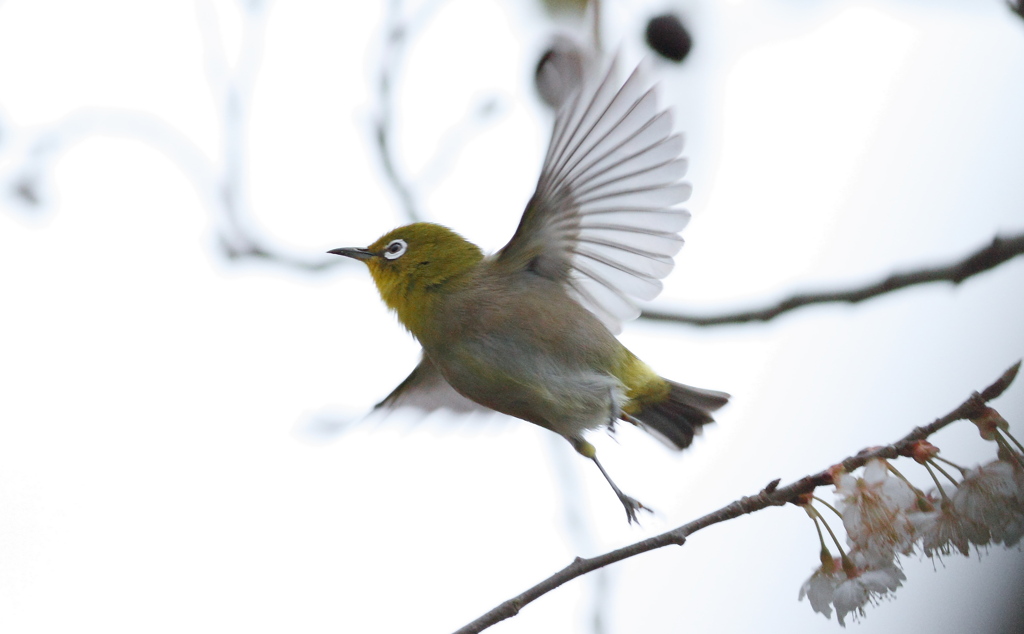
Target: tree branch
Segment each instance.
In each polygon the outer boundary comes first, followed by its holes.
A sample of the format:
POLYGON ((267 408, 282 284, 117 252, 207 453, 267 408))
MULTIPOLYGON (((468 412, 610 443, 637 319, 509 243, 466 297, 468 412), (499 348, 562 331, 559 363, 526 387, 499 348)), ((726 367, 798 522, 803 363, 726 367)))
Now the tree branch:
POLYGON ((1024 253, 1024 233, 1004 238, 997 236, 986 246, 962 259, 947 265, 891 275, 883 280, 864 287, 843 291, 797 294, 767 308, 722 315, 704 316, 646 309, 640 318, 661 321, 670 321, 701 326, 745 323, 753 321, 768 321, 783 313, 808 305, 837 302, 856 303, 910 286, 940 281, 958 284, 973 276, 996 267, 1004 262, 1024 253))
MULTIPOLYGON (((412 222, 423 220, 416 192, 424 187, 424 175, 411 177, 403 172, 396 157, 394 127, 395 98, 394 87, 410 43, 445 0, 433 0, 423 3, 410 17, 403 17, 404 0, 390 0, 387 6, 383 30, 385 35, 376 76, 376 110, 370 124, 372 128, 372 145, 381 166, 386 184, 394 193, 407 219, 412 222)), ((427 180, 436 180, 459 149, 467 144, 466 139, 473 135, 498 109, 498 99, 490 96, 473 105, 461 124, 450 130, 426 166, 427 180)))
POLYGON ((398 198, 403 210, 410 221, 417 222, 420 218, 413 193, 394 161, 391 143, 393 124, 393 104, 392 87, 398 64, 405 49, 408 32, 408 26, 402 23, 400 16, 402 11, 402 0, 391 0, 387 7, 385 31, 386 42, 381 53, 381 60, 377 75, 377 106, 378 112, 373 123, 375 146, 386 180, 398 198))
POLYGON ((1019 0, 1015 3, 1008 0, 1007 3, 1008 8, 1014 13, 1023 19, 1024 19, 1024 0, 1019 0))
MULTIPOLYGON (((783 505, 813 491, 818 487, 832 484, 835 469, 829 468, 780 488, 776 479, 754 496, 745 497, 691 522, 661 534, 592 558, 576 558, 571 564, 517 596, 508 600, 455 632, 455 634, 475 634, 501 621, 516 615, 524 606, 569 581, 604 566, 653 550, 671 545, 684 545, 688 536, 706 527, 769 507, 783 505)), ((1020 360, 980 393, 976 392, 951 412, 927 425, 916 428, 893 444, 862 451, 843 460, 840 464, 844 471, 851 472, 875 458, 893 459, 909 455, 913 443, 926 438, 953 422, 973 417, 981 413, 987 402, 1000 396, 1009 386, 1017 375, 1021 365, 1020 360)))

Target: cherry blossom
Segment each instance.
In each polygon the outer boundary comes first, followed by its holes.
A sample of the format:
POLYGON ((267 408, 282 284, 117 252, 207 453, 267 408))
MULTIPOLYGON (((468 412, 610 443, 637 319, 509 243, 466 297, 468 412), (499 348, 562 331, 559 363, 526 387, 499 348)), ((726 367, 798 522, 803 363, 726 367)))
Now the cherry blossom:
POLYGON ((993 543, 1003 543, 1008 546, 1016 545, 1024 534, 1024 507, 1020 502, 1016 469, 1008 462, 997 460, 967 471, 956 492, 952 497, 952 503, 955 511, 968 521, 986 527, 993 543))
POLYGON ((908 554, 912 551, 915 538, 913 525, 908 516, 908 510, 913 509, 918 495, 903 481, 890 475, 887 461, 877 459, 868 462, 861 477, 855 477, 849 474, 842 474, 837 481, 836 491, 840 498, 840 508, 850 544, 856 547, 871 565, 881 566, 891 562, 897 554, 908 554))
POLYGON ((823 562, 800 588, 799 599, 808 598, 813 610, 830 618, 834 606, 839 623, 845 627, 845 617, 852 612, 855 617, 863 616, 865 606, 887 596, 901 586, 906 577, 900 568, 893 564, 875 567, 869 565, 859 551, 851 551, 849 556, 823 562))

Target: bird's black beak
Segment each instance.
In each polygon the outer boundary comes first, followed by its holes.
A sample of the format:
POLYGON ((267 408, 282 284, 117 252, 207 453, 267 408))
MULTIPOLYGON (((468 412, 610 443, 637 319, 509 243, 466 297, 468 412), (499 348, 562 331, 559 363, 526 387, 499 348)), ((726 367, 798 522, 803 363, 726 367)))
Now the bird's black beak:
POLYGON ((327 253, 344 256, 359 260, 367 260, 376 256, 376 254, 364 248, 339 248, 328 251, 327 253))

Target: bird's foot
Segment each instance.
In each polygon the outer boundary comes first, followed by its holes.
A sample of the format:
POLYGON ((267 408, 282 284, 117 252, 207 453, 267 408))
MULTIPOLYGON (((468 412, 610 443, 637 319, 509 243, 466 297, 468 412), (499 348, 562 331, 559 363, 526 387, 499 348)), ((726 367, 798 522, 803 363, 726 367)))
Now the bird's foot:
POLYGON ((625 510, 629 524, 635 523, 640 524, 636 513, 641 510, 645 511, 649 513, 653 513, 653 511, 634 498, 623 493, 619 490, 615 490, 616 493, 625 510))
POLYGON ((580 438, 570 438, 569 440, 580 454, 590 458, 598 468, 622 504, 626 512, 629 524, 635 523, 640 524, 636 513, 641 510, 653 513, 653 511, 634 498, 623 493, 611 478, 601 463, 596 456, 596 450, 591 444, 580 438))

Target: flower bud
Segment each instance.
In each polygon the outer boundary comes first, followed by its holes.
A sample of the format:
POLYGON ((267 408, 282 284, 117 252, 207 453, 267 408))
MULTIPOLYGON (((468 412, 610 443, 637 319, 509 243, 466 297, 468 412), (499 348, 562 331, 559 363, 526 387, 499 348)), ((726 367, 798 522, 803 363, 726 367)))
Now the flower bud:
POLYGON ((913 459, 920 464, 924 464, 929 460, 935 457, 939 452, 938 448, 926 440, 920 440, 912 442, 905 454, 913 459))
POLYGON ((986 407, 977 415, 969 419, 977 426, 982 437, 987 440, 994 440, 996 436, 996 429, 1008 430, 1009 426, 1007 421, 994 409, 990 407, 986 407))

